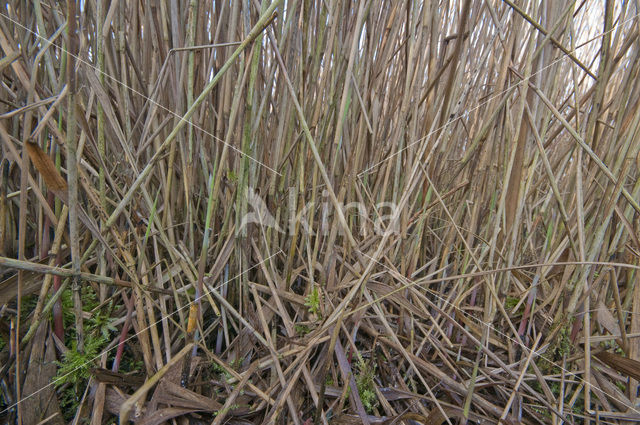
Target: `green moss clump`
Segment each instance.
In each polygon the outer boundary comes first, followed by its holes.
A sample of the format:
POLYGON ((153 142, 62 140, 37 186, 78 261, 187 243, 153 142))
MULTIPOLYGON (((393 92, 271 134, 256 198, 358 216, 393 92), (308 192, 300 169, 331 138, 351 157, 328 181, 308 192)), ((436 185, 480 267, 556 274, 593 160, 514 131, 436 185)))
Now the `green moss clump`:
POLYGON ((308 307, 310 313, 314 315, 320 316, 320 305, 322 297, 317 286, 314 285, 310 293, 305 298, 305 306, 308 307))
POLYGON ((376 366, 370 364, 359 358, 358 365, 359 372, 356 377, 356 383, 359 395, 363 404, 363 405, 368 413, 373 413, 374 408, 378 406, 378 401, 376 393, 374 379, 376 371, 376 366))

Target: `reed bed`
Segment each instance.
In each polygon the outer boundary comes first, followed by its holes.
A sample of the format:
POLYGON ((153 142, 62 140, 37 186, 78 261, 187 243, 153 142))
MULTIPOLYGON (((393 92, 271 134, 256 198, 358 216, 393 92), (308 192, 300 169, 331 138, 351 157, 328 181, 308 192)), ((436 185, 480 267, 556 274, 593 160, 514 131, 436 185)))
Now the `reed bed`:
POLYGON ((0 338, 1 421, 5 423, 199 423, 529 424, 630 423, 640 420, 637 391, 640 373, 639 201, 640 52, 637 3, 625 1, 412 1, 400 2, 160 0, 156 2, 9 0, 0 9, 0 338))

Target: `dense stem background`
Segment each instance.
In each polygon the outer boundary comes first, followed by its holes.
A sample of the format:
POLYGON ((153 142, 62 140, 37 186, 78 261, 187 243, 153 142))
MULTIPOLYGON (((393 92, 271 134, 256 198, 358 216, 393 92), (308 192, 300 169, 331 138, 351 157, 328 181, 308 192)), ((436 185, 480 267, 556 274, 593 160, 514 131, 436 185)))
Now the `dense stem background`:
POLYGON ((636 397, 640 372, 640 290, 638 286, 640 210, 640 78, 637 2, 612 0, 305 1, 85 1, 9 0, 0 9, 0 333, 1 422, 66 423, 86 417, 94 425, 119 417, 146 424, 187 423, 385 423, 618 423, 640 420, 636 397))

